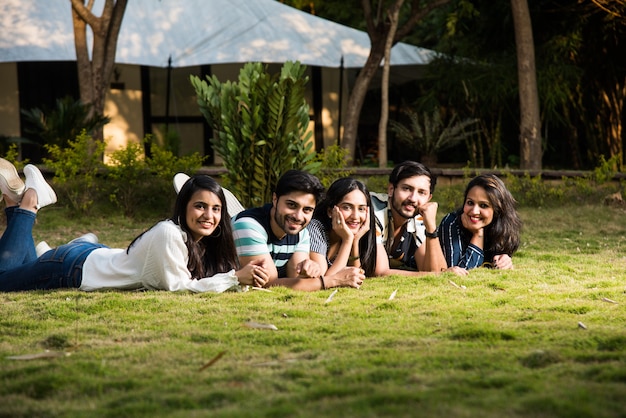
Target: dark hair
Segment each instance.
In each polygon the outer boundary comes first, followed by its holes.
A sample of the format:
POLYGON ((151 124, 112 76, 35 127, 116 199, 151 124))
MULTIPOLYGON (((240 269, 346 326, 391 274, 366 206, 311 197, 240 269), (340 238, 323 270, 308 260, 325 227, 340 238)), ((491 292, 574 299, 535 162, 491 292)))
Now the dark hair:
MULTIPOLYGON (((189 235, 185 243, 188 249, 189 258, 187 267, 193 279, 198 279, 229 271, 237 268, 238 264, 232 230, 231 222, 224 193, 220 185, 213 179, 206 175, 196 175, 189 178, 179 192, 176 200, 173 214, 170 220, 176 224, 189 235), (207 190, 218 196, 222 205, 220 222, 212 235, 203 237, 196 243, 191 237, 191 232, 186 220, 186 214, 187 206, 193 195, 200 190, 207 190)), ((143 233, 129 244, 127 252, 138 238, 142 237, 143 233)))
POLYGON ((317 204, 321 199, 324 192, 324 188, 318 178, 308 172, 297 170, 288 170, 278 180, 275 190, 276 197, 279 198, 284 195, 294 192, 300 192, 313 194, 317 204))
POLYGON ((478 186, 484 189, 487 195, 494 212, 492 222, 485 229, 485 257, 486 261, 491 260, 495 254, 507 254, 510 256, 519 248, 522 223, 516 210, 516 206, 517 202, 501 180, 495 174, 484 174, 476 177, 469 182, 465 190, 464 197, 464 203, 467 199, 467 195, 472 188, 478 186))
POLYGON ((377 249, 376 242, 376 236, 375 215, 372 207, 370 194, 365 184, 358 180, 348 177, 336 180, 328 189, 325 197, 316 208, 313 217, 319 220, 323 225, 327 232, 332 230, 331 220, 328 215, 328 210, 333 208, 343 199, 345 195, 355 190, 359 190, 365 195, 370 217, 369 222, 369 232, 361 238, 359 242, 359 253, 361 265, 367 277, 371 277, 375 275, 376 259, 376 253, 377 249))
POLYGON ((396 187, 401 180, 416 176, 427 176, 430 180, 430 193, 433 194, 435 189, 437 179, 427 167, 421 163, 409 160, 407 160, 395 166, 389 176, 389 183, 396 187))

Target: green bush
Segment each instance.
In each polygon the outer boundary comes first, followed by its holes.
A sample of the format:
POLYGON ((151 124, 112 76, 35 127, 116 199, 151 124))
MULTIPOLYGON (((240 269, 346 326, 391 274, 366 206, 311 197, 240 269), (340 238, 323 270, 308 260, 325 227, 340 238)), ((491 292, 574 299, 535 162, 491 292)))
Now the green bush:
POLYGON ((141 204, 145 188, 150 178, 146 162, 144 158, 144 149, 140 144, 129 142, 125 147, 115 151, 110 156, 111 165, 107 169, 107 177, 111 180, 109 194, 109 199, 120 207, 126 216, 133 216, 137 207, 141 204))
POLYGON ((105 147, 105 142, 98 142, 98 148, 93 152, 89 149, 93 144, 92 138, 84 131, 73 140, 70 140, 66 149, 56 145, 47 145, 50 158, 44 159, 44 163, 54 172, 54 181, 60 204, 66 203, 68 207, 79 213, 85 214, 91 211, 95 202, 99 202, 102 207, 106 201, 112 203, 127 216, 135 216, 145 213, 152 215, 156 213, 166 216, 171 210, 175 197, 172 185, 172 177, 178 172, 197 172, 204 158, 197 153, 183 157, 177 157, 170 151, 153 144, 151 158, 145 158, 144 145, 130 142, 124 147, 112 153, 110 157, 111 165, 105 165, 101 160, 105 147))
MULTIPOLYGON (((174 175, 179 172, 190 173, 197 172, 202 165, 205 157, 196 152, 190 155, 178 157, 173 150, 166 145, 162 147, 154 144, 151 145, 151 156, 145 160, 150 172, 158 177, 167 181, 171 182, 174 175)), ((150 139, 147 136, 146 140, 150 139)))
POLYGON ((316 175, 321 163, 313 161, 315 154, 311 137, 311 131, 307 132, 309 121, 309 109, 304 96, 304 87, 309 79, 304 75, 306 67, 297 62, 285 62, 279 74, 267 74, 267 67, 260 63, 246 63, 240 71, 238 81, 221 83, 215 76, 202 80, 196 76, 191 76, 190 80, 197 94, 199 107, 214 132, 213 143, 215 150, 223 159, 228 172, 224 177, 224 185, 232 190, 245 207, 254 207, 270 201, 275 186, 279 177, 288 169, 304 169, 316 175))
MULTIPOLYGON (((123 210, 124 215, 131 217, 136 215, 142 211, 151 211, 167 215, 175 199, 172 184, 172 177, 178 172, 195 172, 200 168, 204 158, 197 153, 184 157, 176 157, 172 151, 153 143, 151 149, 152 156, 144 159, 145 151, 141 143, 128 143, 125 147, 113 152, 110 157, 112 164, 108 167, 107 174, 109 187, 108 194, 110 200, 123 210)), ((146 143, 150 140, 148 136, 143 142, 146 143)))
POLYGON ((92 206, 100 191, 101 184, 96 180, 105 168, 101 158, 105 148, 105 143, 92 141, 91 136, 87 134, 86 130, 82 130, 80 134, 73 140, 68 140, 66 147, 47 144, 45 146, 51 158, 44 158, 43 162, 54 172, 56 190, 60 201, 69 203, 69 207, 78 212, 86 213, 92 206), (96 148, 94 153, 92 149, 95 143, 96 148))
POLYGON ((348 158, 348 150, 338 145, 333 145, 324 149, 316 155, 313 161, 319 163, 320 167, 319 171, 317 175, 324 187, 327 188, 336 180, 343 177, 351 176, 354 172, 353 168, 346 167, 346 162, 348 158))
POLYGON ((14 143, 9 145, 7 150, 3 158, 10 162, 15 166, 18 171, 23 169, 23 167, 29 163, 29 159, 19 160, 19 152, 18 145, 14 143))
POLYGON ((507 187, 521 206, 543 206, 547 204, 562 202, 565 193, 563 188, 552 186, 543 179, 540 175, 532 177, 527 173, 523 176, 515 176, 508 172, 505 175, 505 182, 507 187))

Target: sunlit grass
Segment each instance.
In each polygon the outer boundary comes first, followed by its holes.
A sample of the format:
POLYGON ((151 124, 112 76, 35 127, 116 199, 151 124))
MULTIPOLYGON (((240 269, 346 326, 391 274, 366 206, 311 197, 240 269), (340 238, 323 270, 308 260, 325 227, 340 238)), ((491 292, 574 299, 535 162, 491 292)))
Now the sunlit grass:
MULTIPOLYGON (((514 257, 515 271, 475 270, 467 277, 443 275, 411 279, 396 276, 368 280, 361 290, 340 289, 331 302, 325 303, 332 290, 309 293, 274 287, 271 292, 255 291, 221 294, 176 294, 164 292, 95 292, 61 291, 0 294, 0 417, 257 417, 261 416, 402 417, 423 416, 450 417, 617 417, 626 415, 626 233, 625 212, 597 204, 521 209, 524 227, 521 251, 514 257), (45 349, 68 356, 30 360, 8 360, 8 356, 42 353, 45 349), (277 331, 247 328, 247 321, 276 325, 277 331), (223 351, 224 355, 208 368, 200 369, 223 351)), ((86 232, 96 232, 104 244, 125 248, 133 238, 160 218, 132 220, 116 216, 67 219, 63 209, 44 208, 35 229, 36 238, 57 245, 86 232)))

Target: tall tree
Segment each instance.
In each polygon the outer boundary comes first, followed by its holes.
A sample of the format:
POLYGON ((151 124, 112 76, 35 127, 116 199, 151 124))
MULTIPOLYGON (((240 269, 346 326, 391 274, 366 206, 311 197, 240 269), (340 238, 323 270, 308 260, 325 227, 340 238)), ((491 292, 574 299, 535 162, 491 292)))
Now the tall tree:
POLYGON ((520 165, 522 169, 533 170, 540 170, 542 166, 542 160, 541 119, 539 109, 539 96, 537 86, 537 80, 535 64, 535 54, 531 19, 527 0, 511 0, 512 14, 514 23, 518 70, 520 110, 520 165))
MULTIPOLYGON (((85 105, 91 105, 91 113, 103 114, 106 95, 114 67, 117 41, 127 3, 127 0, 105 0, 101 16, 97 17, 93 12, 95 0, 70 0, 71 3, 77 61, 79 88, 81 100, 85 105), (93 43, 90 60, 87 38, 87 25, 91 28, 93 35, 93 43)), ((95 139, 103 139, 102 128, 93 134, 95 139)))
POLYGON ((599 32, 603 34, 601 50, 614 56, 609 60, 600 60, 595 56, 598 48, 588 48, 589 55, 593 54, 594 59, 588 61, 596 72, 596 76, 591 80, 593 87, 592 93, 595 106, 588 116, 596 123, 592 125, 596 134, 600 137, 603 144, 601 154, 618 158, 618 169, 623 169, 626 165, 624 151, 625 133, 623 127, 626 120, 626 62, 624 58, 624 42, 626 42, 626 2, 617 0, 591 0, 591 4, 587 4, 589 12, 586 22, 590 25, 585 31, 595 33, 599 32))
MULTIPOLYGON (((386 42, 390 34, 392 20, 388 18, 388 12, 398 9, 402 13, 405 9, 400 9, 398 4, 402 4, 402 0, 395 0, 391 2, 383 0, 361 0, 367 29, 371 44, 369 56, 363 68, 358 74, 349 98, 345 120, 343 138, 340 144, 348 150, 353 162, 356 148, 357 133, 360 114, 368 88, 379 67, 384 55, 386 42), (384 7, 389 3, 390 7, 384 7)), ((408 35, 423 18, 433 10, 450 2, 452 0, 410 0, 410 9, 407 13, 403 13, 406 17, 398 27, 395 35, 391 36, 392 44, 397 43, 408 35)))
POLYGON ((389 105, 389 82, 390 62, 391 50, 393 42, 393 38, 397 30, 399 12, 404 0, 398 0, 392 7, 389 12, 390 28, 385 45, 384 56, 385 61, 383 69, 381 87, 381 114, 379 123, 378 142, 378 160, 380 168, 387 168, 387 133, 389 105))

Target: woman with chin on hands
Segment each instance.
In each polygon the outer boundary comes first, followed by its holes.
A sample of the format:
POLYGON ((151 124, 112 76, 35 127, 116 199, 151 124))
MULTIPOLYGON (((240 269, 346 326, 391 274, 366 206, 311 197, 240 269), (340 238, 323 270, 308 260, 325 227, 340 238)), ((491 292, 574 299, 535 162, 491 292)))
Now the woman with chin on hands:
POLYGON ((493 174, 484 174, 476 177, 470 181, 465 190, 463 207, 446 215, 442 220, 438 229, 439 241, 447 268, 458 268, 467 270, 482 266, 500 269, 513 269, 512 255, 518 249, 520 242, 520 235, 522 223, 516 210, 516 201, 501 180, 493 174))
POLYGON ((365 185, 361 182, 352 178, 342 178, 335 181, 329 188, 324 199, 317 206, 312 219, 308 227, 311 239, 311 249, 310 258, 321 266, 324 283, 324 287, 360 287, 365 277, 377 276, 377 271, 384 271, 388 269, 388 262, 384 248, 380 249, 376 242, 375 218, 371 214, 371 201, 370 194, 365 185), (359 272, 357 276, 350 274, 350 267, 359 272))

